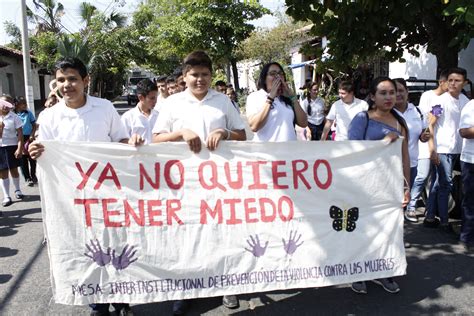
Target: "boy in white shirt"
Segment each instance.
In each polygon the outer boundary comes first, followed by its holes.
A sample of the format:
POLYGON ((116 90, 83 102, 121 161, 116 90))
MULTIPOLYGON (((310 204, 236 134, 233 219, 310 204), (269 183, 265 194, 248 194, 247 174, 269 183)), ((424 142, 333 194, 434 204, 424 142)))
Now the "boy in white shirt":
POLYGON ((427 213, 424 222, 424 226, 432 228, 437 227, 439 223, 435 218, 436 205, 438 210, 440 219, 440 227, 443 232, 452 233, 452 228, 449 224, 448 219, 448 200, 452 187, 452 173, 454 165, 460 154, 462 145, 458 131, 461 111, 464 106, 469 100, 461 92, 466 82, 466 70, 461 68, 451 68, 448 73, 448 92, 444 93, 435 101, 436 105, 431 110, 429 116, 429 125, 431 137, 429 141, 430 159, 433 164, 433 180, 431 184, 427 208, 427 213))
MULTIPOLYGON (((140 135, 133 135, 130 139, 116 110, 110 101, 90 96, 85 93, 86 88, 90 82, 86 67, 78 58, 65 58, 57 62, 55 68, 56 82, 63 99, 53 107, 44 110, 38 120, 39 128, 37 141, 33 142, 29 147, 30 156, 34 159, 39 158, 44 150, 44 146, 39 142, 43 140, 82 141, 113 142, 119 142, 137 145, 142 144, 143 140, 140 135)), ((92 309, 91 314, 95 316, 104 315, 109 315, 109 304, 89 304, 92 309)), ((133 315, 128 303, 112 303, 117 313, 121 315, 133 315)))
POLYGON ((158 111, 154 110, 157 98, 158 89, 154 82, 149 79, 142 79, 137 85, 137 94, 139 101, 137 105, 123 114, 121 119, 125 126, 129 137, 134 134, 140 135, 144 140, 144 144, 150 144, 152 141, 152 130, 156 122, 158 115, 158 111))
POLYGON ((460 240, 464 245, 467 251, 472 252, 474 244, 474 100, 472 100, 466 104, 462 110, 459 129, 459 134, 463 139, 463 143, 461 157, 461 163, 463 187, 462 220, 462 225, 461 229, 460 240))
POLYGON ((335 140, 338 141, 348 140, 348 129, 352 120, 357 113, 368 110, 368 104, 364 101, 354 97, 354 84, 350 81, 342 81, 338 87, 338 91, 340 99, 333 104, 326 118, 326 122, 322 133, 321 140, 325 141, 334 122, 336 122, 336 133, 335 140))
MULTIPOLYGON (((187 89, 181 92, 168 97, 164 106, 153 129, 153 142, 158 143, 170 141, 185 141, 193 153, 200 153, 203 142, 209 150, 215 150, 218 146, 219 142, 223 140, 246 140, 245 125, 227 96, 210 88, 212 77, 212 63, 208 55, 202 51, 191 52, 184 60, 183 73, 187 89)), ((173 303, 173 314, 178 315, 184 314, 187 306, 186 301, 180 300, 173 303)), ((238 308, 238 301, 235 295, 223 296, 223 305, 229 308, 238 308)))

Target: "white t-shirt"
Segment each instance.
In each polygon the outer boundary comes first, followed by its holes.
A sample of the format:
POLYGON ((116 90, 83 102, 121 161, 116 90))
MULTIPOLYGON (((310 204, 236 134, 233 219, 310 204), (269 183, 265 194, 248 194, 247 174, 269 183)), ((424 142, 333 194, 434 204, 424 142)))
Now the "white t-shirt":
POLYGON ((423 130, 423 129, 427 127, 427 123, 412 103, 408 103, 407 109, 403 113, 395 109, 395 111, 403 117, 407 125, 409 134, 408 143, 408 148, 410 160, 410 167, 416 167, 418 164, 418 146, 419 138, 423 130))
POLYGON ((3 117, 0 116, 0 121, 4 124, 2 136, 0 139, 0 147, 13 146, 17 146, 18 142, 17 129, 22 127, 23 123, 16 113, 15 114, 11 109, 8 114, 3 117))
POLYGON ((467 97, 461 93, 458 99, 453 98, 450 93, 446 92, 437 98, 434 102, 436 104, 440 104, 443 112, 437 120, 435 127, 435 140, 437 153, 448 154, 457 154, 461 153, 462 143, 461 138, 458 132, 459 127, 461 110, 465 104, 469 101, 467 97))
POLYGON ((368 110, 368 104, 364 101, 354 97, 353 102, 349 104, 344 103, 341 99, 334 102, 326 118, 329 120, 335 121, 336 129, 336 133, 335 140, 338 141, 348 140, 348 129, 351 122, 355 115, 360 112, 368 110))
MULTIPOLYGON (((275 98, 273 105, 273 109, 270 110, 264 126, 254 134, 253 141, 262 141, 279 142, 297 140, 294 125, 294 113, 292 108, 288 106, 278 98, 275 98)), ((247 117, 261 112, 264 107, 267 96, 267 91, 261 89, 252 93, 247 97, 246 108, 246 113, 247 117)))
MULTIPOLYGON (((435 104, 435 100, 439 97, 435 92, 435 90, 430 90, 425 92, 421 95, 418 107, 422 113, 427 124, 428 120, 429 114, 432 108, 435 104)), ((418 155, 418 159, 428 159, 430 158, 428 142, 423 142, 419 141, 418 144, 419 153, 418 155)))
POLYGON ((94 97, 87 95, 87 100, 85 105, 77 109, 68 108, 63 100, 54 106, 44 110, 38 119, 39 129, 38 136, 38 140, 84 141, 109 142, 117 142, 123 139, 127 139, 128 135, 118 113, 110 101, 103 99, 94 97))
MULTIPOLYGON (((459 128, 470 128, 474 127, 474 100, 470 100, 463 108, 461 114, 460 123, 459 128)), ((461 161, 469 163, 474 165, 474 139, 470 139, 462 138, 463 142, 461 156, 461 161)))
POLYGON ((201 101, 194 97, 188 90, 172 95, 167 98, 155 124, 152 131, 154 133, 168 133, 179 130, 184 128, 189 129, 199 135, 200 139, 205 143, 209 134, 216 129, 241 130, 245 130, 245 124, 227 96, 212 89, 209 89, 207 94, 201 101))
POLYGON ((314 125, 319 125, 323 123, 325 117, 324 112, 324 106, 325 108, 324 100, 318 97, 317 98, 313 100, 312 99, 310 103, 311 111, 311 115, 308 114, 308 102, 309 104, 308 98, 304 98, 302 102, 301 101, 301 106, 304 112, 307 114, 308 118, 308 122, 314 125))
POLYGON ((138 104, 137 106, 129 110, 122 115, 121 119, 125 127, 129 138, 133 134, 137 134, 141 136, 145 140, 144 144, 148 144, 152 143, 152 130, 155 124, 158 117, 158 111, 152 109, 148 117, 143 114, 140 110, 138 104))

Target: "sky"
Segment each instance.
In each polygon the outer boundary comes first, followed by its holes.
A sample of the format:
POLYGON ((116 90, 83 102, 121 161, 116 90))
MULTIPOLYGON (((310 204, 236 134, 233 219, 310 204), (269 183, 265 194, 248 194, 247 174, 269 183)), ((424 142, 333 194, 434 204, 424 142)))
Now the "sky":
MULTIPOLYGON (((101 11, 108 10, 109 13, 114 7, 115 0, 56 0, 65 6, 65 15, 62 17, 61 22, 67 30, 74 32, 78 31, 80 27, 79 8, 79 3, 84 1, 92 3, 101 11)), ((10 39, 4 30, 4 21, 10 21, 16 24, 17 26, 21 26, 21 4, 20 0, 0 0, 0 46, 10 42, 10 39)), ((260 3, 265 7, 272 11, 284 11, 284 0, 260 0, 260 3)), ((140 0, 120 0, 125 4, 122 8, 115 5, 118 10, 126 15, 131 16, 140 0)), ((269 15, 267 15, 257 20, 253 24, 259 27, 273 27, 276 23, 276 18, 269 15)), ((26 0, 27 5, 34 9, 33 0, 26 0)))

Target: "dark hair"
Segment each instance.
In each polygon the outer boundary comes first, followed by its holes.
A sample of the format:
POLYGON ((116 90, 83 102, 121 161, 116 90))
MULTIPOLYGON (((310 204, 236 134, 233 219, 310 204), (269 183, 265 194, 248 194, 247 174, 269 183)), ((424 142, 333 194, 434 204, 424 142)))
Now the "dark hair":
POLYGON ((78 58, 66 57, 67 58, 62 58, 57 61, 54 68, 54 73, 56 73, 59 69, 63 72, 67 69, 69 68, 74 69, 78 71, 82 79, 84 79, 88 74, 87 68, 83 62, 79 59, 78 58))
POLYGON ((17 97, 16 100, 15 105, 23 104, 27 104, 27 101, 25 97, 21 96, 17 97))
POLYGON ((157 85, 151 80, 147 78, 142 80, 137 83, 137 95, 142 95, 140 96, 146 97, 149 93, 153 91, 157 91, 158 89, 157 85))
POLYGON ((401 78, 396 78, 392 80, 396 83, 402 84, 400 85, 404 86, 404 87, 408 92, 408 89, 407 84, 405 79, 401 78))
POLYGON ((306 95, 308 103, 307 108, 307 114, 309 117, 312 113, 311 104, 311 97, 309 89, 310 90, 311 90, 313 86, 318 86, 319 88, 319 84, 316 82, 312 82, 307 85, 308 92, 307 90, 307 95, 306 95))
MULTIPOLYGON (((286 75, 283 68, 279 63, 275 62, 271 62, 264 65, 260 73, 259 78, 257 83, 257 87, 258 89, 262 89, 268 92, 266 85, 266 78, 268 74, 269 70, 272 65, 274 65, 278 66, 283 74, 283 78, 284 78, 286 82, 286 75)), ((292 108, 292 100, 282 95, 280 95, 279 98, 282 101, 288 106, 292 108)), ((296 118, 296 113, 294 113, 295 117, 295 122, 296 118)))
POLYGON ((208 68, 212 74, 213 69, 212 66, 212 62, 209 56, 203 51, 194 51, 186 56, 183 62, 183 75, 187 73, 192 68, 196 66, 200 66, 208 68))
POLYGON ((343 90, 349 93, 353 93, 354 91, 354 84, 353 82, 349 80, 344 80, 346 81, 341 81, 338 86, 338 89, 343 90))
POLYGON ((447 69, 443 69, 442 71, 441 69, 438 80, 441 80, 446 81, 448 76, 448 71, 447 69))
MULTIPOLYGON (((371 82, 370 89, 370 95, 375 96, 377 90, 377 86, 382 82, 387 81, 391 82, 394 87, 395 91, 397 91, 397 88, 395 80, 393 80, 388 77, 381 76, 376 78, 371 82)), ((395 109, 391 108, 390 112, 396 119, 399 123, 405 130, 407 134, 407 136, 409 132, 408 127, 403 117, 398 114, 395 109)), ((374 105, 374 102, 369 97, 369 109, 373 109, 374 105)), ((400 79, 404 81, 406 80, 399 78, 400 79)), ((405 84, 406 86, 406 81, 405 84)))
POLYGON ((463 68, 457 67, 453 67, 455 68, 450 68, 448 71, 448 76, 446 77, 449 77, 449 75, 454 74, 462 75, 465 81, 467 78, 467 71, 463 68))
POLYGON ((156 80, 157 84, 159 82, 166 82, 167 76, 165 75, 161 75, 163 76, 159 76, 156 80))
POLYGON ((220 80, 216 81, 215 85, 216 87, 219 86, 223 86, 227 87, 227 85, 224 81, 220 80))
POLYGON ((166 78, 166 82, 167 84, 170 83, 176 83, 176 77, 173 75, 171 75, 166 78))

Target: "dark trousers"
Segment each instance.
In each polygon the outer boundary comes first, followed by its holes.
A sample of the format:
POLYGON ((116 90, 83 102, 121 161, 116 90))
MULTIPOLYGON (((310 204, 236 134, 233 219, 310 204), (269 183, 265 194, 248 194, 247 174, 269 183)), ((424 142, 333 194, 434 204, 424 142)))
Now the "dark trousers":
MULTIPOLYGON (((89 305, 93 311, 97 311, 103 313, 107 313, 109 310, 109 306, 111 305, 107 303, 103 303, 101 304, 89 304, 89 305)), ((117 312, 124 308, 124 307, 129 306, 129 304, 121 303, 113 303, 111 304, 117 312)))
MULTIPOLYGON (((31 180, 35 182, 37 181, 36 174, 36 161, 32 159, 31 158, 28 154, 24 152, 20 162, 21 171, 24 177, 25 181, 31 180)), ((24 143, 26 143, 29 139, 30 135, 24 135, 24 143)))
POLYGON ((462 214, 462 224, 460 238, 461 241, 470 244, 474 244, 474 164, 468 163, 461 161, 462 175, 463 191, 462 214))
POLYGON ((311 124, 313 123, 308 122, 308 126, 311 131, 311 140, 320 140, 324 127, 325 123, 325 119, 321 124, 317 125, 311 124))

